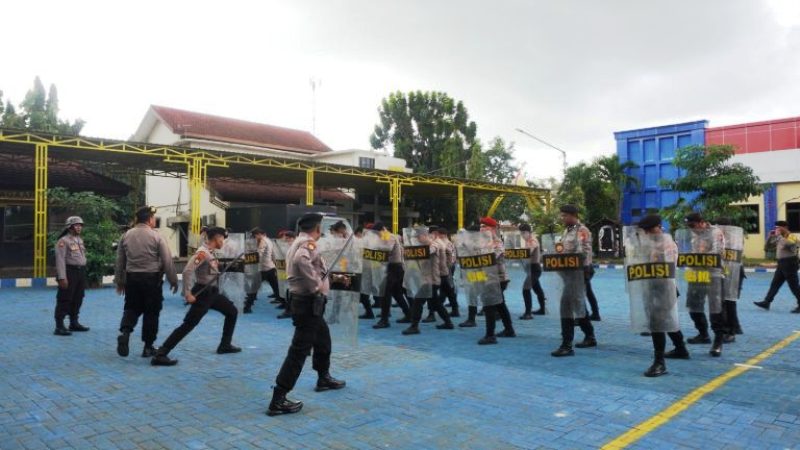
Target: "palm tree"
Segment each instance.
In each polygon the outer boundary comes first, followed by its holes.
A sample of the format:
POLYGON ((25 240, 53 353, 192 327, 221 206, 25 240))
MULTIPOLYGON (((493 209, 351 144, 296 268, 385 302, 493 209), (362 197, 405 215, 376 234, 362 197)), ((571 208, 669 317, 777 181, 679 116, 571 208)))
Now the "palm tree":
POLYGON ((638 189, 640 185, 639 179, 630 175, 630 171, 639 167, 637 164, 631 161, 621 163, 617 154, 601 157, 596 160, 596 164, 598 171, 597 176, 606 183, 610 192, 617 202, 616 209, 616 219, 620 224, 622 221, 622 208, 624 191, 627 186, 630 185, 638 189))

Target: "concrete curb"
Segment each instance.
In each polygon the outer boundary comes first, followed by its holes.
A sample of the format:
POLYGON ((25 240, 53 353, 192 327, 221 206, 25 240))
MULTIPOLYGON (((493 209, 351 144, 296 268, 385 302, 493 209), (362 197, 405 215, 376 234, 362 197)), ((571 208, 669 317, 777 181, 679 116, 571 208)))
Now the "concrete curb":
MULTIPOLYGON (((49 277, 47 278, 16 278, 0 279, 0 289, 15 288, 35 288, 56 287, 57 283, 55 277, 49 277)), ((104 276, 102 282, 102 286, 112 286, 114 278, 113 276, 104 276)), ((182 274, 178 274, 179 282, 182 278, 182 274)))

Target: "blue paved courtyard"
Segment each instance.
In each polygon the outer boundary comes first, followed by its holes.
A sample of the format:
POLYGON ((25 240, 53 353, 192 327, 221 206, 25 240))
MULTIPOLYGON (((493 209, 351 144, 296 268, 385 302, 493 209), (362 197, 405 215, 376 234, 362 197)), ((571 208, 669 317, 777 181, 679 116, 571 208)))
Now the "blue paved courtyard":
MULTIPOLYGON (((139 357, 142 343, 134 339, 130 358, 119 358, 114 344, 123 301, 110 289, 89 291, 81 320, 93 330, 68 337, 52 336, 53 289, 0 289, 0 322, 4 343, 0 361, 0 449, 77 448, 213 448, 358 448, 463 448, 486 449, 531 448, 598 448, 679 400, 688 393, 765 350, 800 329, 800 316, 788 314, 794 303, 787 289, 781 292, 769 313, 756 309, 750 301, 761 299, 767 288, 771 274, 749 274, 739 309, 745 334, 725 348, 721 359, 708 356, 708 345, 690 346, 691 361, 668 361, 669 375, 651 380, 640 375, 652 361, 651 339, 629 332, 628 311, 621 270, 600 270, 594 282, 604 321, 595 324, 600 345, 597 349, 576 350, 576 357, 555 359, 548 354, 559 344, 559 320, 554 314, 515 324, 519 337, 491 346, 476 346, 483 327, 440 332, 426 323, 420 336, 403 337, 397 324, 386 330, 371 330, 372 321, 362 321, 357 349, 334 345, 333 374, 348 381, 346 390, 316 393, 310 361, 291 397, 306 403, 301 414, 273 418, 264 415, 271 386, 291 338, 291 322, 275 320, 276 310, 265 302, 263 289, 253 315, 240 316, 234 342, 245 349, 241 354, 219 356, 214 353, 221 330, 221 316, 212 311, 171 355, 181 361, 176 367, 151 367, 148 360, 139 357)), ((800 343, 799 339, 778 350, 754 368, 724 384, 633 444, 631 448, 759 448, 800 448, 800 343)), ((162 314, 159 342, 181 321, 185 310, 179 297, 169 295, 162 314)), ((515 319, 523 308, 518 284, 511 284, 508 301, 515 319)), ((680 313, 686 336, 695 334, 686 313, 680 313)))

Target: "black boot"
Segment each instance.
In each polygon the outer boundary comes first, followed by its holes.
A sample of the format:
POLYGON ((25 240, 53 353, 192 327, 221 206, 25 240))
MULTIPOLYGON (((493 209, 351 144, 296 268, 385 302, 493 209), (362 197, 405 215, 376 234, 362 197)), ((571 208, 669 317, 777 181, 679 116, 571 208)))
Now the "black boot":
POLYGON ((764 301, 756 302, 754 302, 755 305, 759 307, 768 311, 770 308, 770 302, 765 300, 764 301))
POLYGON ((450 314, 450 317, 460 317, 460 314, 458 306, 456 305, 457 306, 452 306, 450 314))
POLYGON ((119 356, 123 357, 127 357, 129 354, 129 341, 130 333, 126 331, 120 334, 117 339, 117 352, 119 356))
POLYGON ((668 359, 690 359, 690 355, 686 347, 677 347, 670 351, 665 353, 664 357, 668 359))
POLYGON ((711 343, 711 338, 707 335, 698 334, 697 336, 687 339, 687 343, 692 344, 706 344, 711 343))
POLYGON ((79 321, 77 316, 75 317, 70 319, 69 331, 76 332, 86 332, 90 330, 90 328, 88 327, 83 326, 79 321))
POLYGON ((288 391, 276 386, 273 391, 273 396, 266 413, 267 415, 271 416, 296 413, 302 409, 303 403, 290 400, 285 397, 288 391))
POLYGON ((551 353, 551 356, 557 357, 574 356, 574 351, 571 344, 564 342, 562 342, 561 346, 551 353))
POLYGON ((533 315, 544 315, 546 314, 545 301, 540 301, 540 308, 532 312, 533 315))
POLYGON ((531 309, 532 311, 532 295, 530 290, 523 290, 522 292, 525 310, 524 314, 518 318, 521 320, 529 320, 533 319, 531 309))
POLYGON ((163 347, 162 347, 157 350, 155 355, 151 360, 151 365, 156 366, 173 366, 178 363, 178 359, 171 359, 167 356, 169 351, 163 347))
POLYGON ((427 316, 424 320, 421 321, 424 323, 432 323, 436 322, 436 319, 433 311, 431 310, 427 316))
POLYGON ((63 319, 57 319, 55 320, 56 326, 54 331, 54 335, 61 336, 70 336, 72 333, 64 326, 63 319))
POLYGON ((329 373, 325 373, 324 375, 320 375, 316 384, 315 391, 319 392, 329 390, 336 390, 344 388, 346 386, 346 382, 342 380, 338 380, 332 377, 329 373))
POLYGON ((662 355, 662 357, 656 357, 653 363, 644 373, 644 377, 658 377, 667 373, 667 372, 664 360, 662 355))
POLYGON ((485 336, 479 340, 478 343, 480 345, 488 345, 497 344, 497 340, 495 336, 485 336))
POLYGON ((243 350, 239 347, 233 345, 229 339, 221 342, 216 350, 216 354, 223 354, 238 353, 243 350))
POLYGON ((715 333, 715 335, 711 350, 709 352, 712 357, 721 357, 724 335, 720 333, 715 333))
POLYGON ((582 342, 576 344, 575 347, 578 348, 584 348, 597 347, 597 342, 594 336, 586 336, 582 342))
POLYGON ((156 349, 154 348, 152 343, 146 343, 144 347, 142 352, 141 357, 146 358, 152 358, 156 353, 156 349))
POLYGON ((476 327, 476 320, 475 322, 477 311, 477 306, 468 306, 468 319, 463 322, 459 324, 459 327, 476 327))
POLYGON ((378 329, 389 328, 390 326, 389 322, 385 320, 382 319, 372 326, 373 329, 378 329))
POLYGON ((291 312, 287 309, 277 316, 277 319, 282 319, 291 318, 291 312))

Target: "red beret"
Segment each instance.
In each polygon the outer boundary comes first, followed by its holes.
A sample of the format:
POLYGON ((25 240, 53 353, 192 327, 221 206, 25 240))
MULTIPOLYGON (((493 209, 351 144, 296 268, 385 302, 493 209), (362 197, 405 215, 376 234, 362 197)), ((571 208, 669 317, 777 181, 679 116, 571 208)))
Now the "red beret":
POLYGON ((482 217, 480 220, 480 224, 496 228, 498 225, 497 221, 490 217, 482 217))

